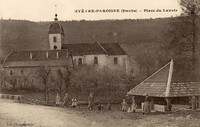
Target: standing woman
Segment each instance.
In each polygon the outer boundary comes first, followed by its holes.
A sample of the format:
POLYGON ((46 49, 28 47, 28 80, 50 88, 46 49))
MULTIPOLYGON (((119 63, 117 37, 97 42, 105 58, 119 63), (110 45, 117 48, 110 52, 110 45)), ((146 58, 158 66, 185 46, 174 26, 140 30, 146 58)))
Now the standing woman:
POLYGON ((71 101, 69 96, 67 92, 66 91, 64 98, 64 106, 68 107, 69 106, 71 101))
POLYGON ((195 96, 192 96, 191 98, 192 110, 196 110, 197 106, 197 100, 195 96))
POLYGON ((94 98, 93 93, 90 93, 89 97, 88 98, 88 109, 91 110, 94 108, 94 98))
POLYGON ((122 103, 121 104, 123 113, 124 112, 128 111, 127 110, 127 107, 128 105, 125 99, 124 98, 122 103))
POLYGON ((132 97, 131 112, 135 112, 137 107, 135 100, 135 96, 132 97))
POLYGON ((143 107, 143 114, 149 114, 150 112, 150 99, 147 93, 146 95, 143 107))
POLYGON ((61 98, 57 92, 56 99, 56 105, 59 106, 61 105, 61 98))

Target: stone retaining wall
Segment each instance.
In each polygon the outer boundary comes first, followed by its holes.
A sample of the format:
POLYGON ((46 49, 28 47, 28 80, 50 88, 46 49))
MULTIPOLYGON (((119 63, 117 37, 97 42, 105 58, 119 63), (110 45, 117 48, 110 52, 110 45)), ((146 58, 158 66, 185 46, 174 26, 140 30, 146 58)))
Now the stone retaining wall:
POLYGON ((15 100, 19 101, 22 100, 22 95, 18 95, 6 94, 0 94, 0 99, 4 99, 15 100))

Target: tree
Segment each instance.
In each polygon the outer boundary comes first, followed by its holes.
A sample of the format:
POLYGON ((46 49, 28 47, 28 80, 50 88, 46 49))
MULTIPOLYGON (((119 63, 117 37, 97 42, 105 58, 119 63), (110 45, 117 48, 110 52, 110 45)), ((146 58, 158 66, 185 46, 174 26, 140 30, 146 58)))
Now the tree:
POLYGON ((54 79, 53 83, 54 81, 54 86, 56 91, 60 96, 61 98, 63 91, 66 91, 66 86, 64 84, 64 75, 61 69, 58 69, 56 72, 56 76, 52 79, 54 79))
POLYGON ((16 74, 15 76, 13 71, 10 71, 9 74, 9 82, 10 84, 13 88, 13 90, 16 90, 17 83, 16 74))
POLYGON ((40 77, 44 87, 45 93, 45 101, 49 101, 49 91, 51 86, 50 85, 48 82, 51 74, 51 69, 52 68, 43 66, 41 67, 40 67, 38 71, 39 75, 39 77, 40 77))
POLYGON ((181 66, 188 66, 190 67, 186 70, 182 69, 183 73, 187 73, 187 79, 190 80, 194 80, 195 76, 195 71, 198 65, 197 44, 198 39, 199 25, 200 17, 199 19, 200 9, 200 1, 198 0, 180 0, 179 3, 181 7, 182 11, 181 15, 170 22, 170 26, 168 31, 167 34, 166 34, 170 41, 170 45, 166 49, 170 49, 170 53, 172 58, 174 58, 177 64, 185 64, 181 66))
POLYGON ((18 89, 23 89, 23 87, 27 86, 30 74, 29 72, 27 75, 23 73, 25 72, 22 70, 21 70, 19 78, 19 82, 20 88, 18 89))
POLYGON ((66 91, 64 92, 68 92, 69 91, 69 87, 71 82, 71 77, 73 72, 71 67, 67 66, 63 67, 65 68, 64 73, 64 78, 63 76, 64 80, 64 81, 66 89, 65 88, 66 91))

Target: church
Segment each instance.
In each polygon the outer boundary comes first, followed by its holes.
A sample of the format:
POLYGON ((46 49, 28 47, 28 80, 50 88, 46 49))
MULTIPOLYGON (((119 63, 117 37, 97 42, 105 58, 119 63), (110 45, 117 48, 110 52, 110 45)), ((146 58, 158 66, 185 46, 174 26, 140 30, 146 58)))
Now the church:
POLYGON ((101 43, 97 42, 91 43, 75 43, 77 44, 64 43, 64 36, 65 36, 63 27, 58 23, 57 13, 54 18, 55 22, 50 25, 48 35, 49 33, 49 46, 50 50, 66 50, 70 52, 72 54, 74 66, 86 65, 90 65, 95 66, 99 68, 108 67, 109 69, 122 71, 123 72, 128 73, 129 64, 128 61, 128 56, 127 54, 121 47, 118 43, 101 43))
POLYGON ((49 36, 49 50, 37 50, 19 51, 15 51, 9 54, 6 58, 3 64, 3 69, 9 73, 21 74, 19 73, 23 72, 25 74, 34 73, 34 70, 38 70, 36 69, 45 65, 54 69, 62 68, 68 66, 73 67, 77 66, 86 65, 94 66, 98 68, 102 68, 107 67, 110 69, 120 71, 126 73, 130 71, 129 63, 127 54, 118 43, 101 43, 97 42, 91 43, 78 43, 72 44, 68 43, 64 43, 64 38, 65 34, 63 28, 58 21, 57 14, 55 14, 54 22, 49 26, 48 34, 49 36))

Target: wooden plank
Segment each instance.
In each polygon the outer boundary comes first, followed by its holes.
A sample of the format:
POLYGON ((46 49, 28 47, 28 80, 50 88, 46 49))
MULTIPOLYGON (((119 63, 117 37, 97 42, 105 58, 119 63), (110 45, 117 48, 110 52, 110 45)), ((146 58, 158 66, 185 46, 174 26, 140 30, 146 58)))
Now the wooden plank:
POLYGON ((166 107, 167 106, 163 105, 154 104, 154 110, 160 112, 165 112, 166 111, 166 107))

